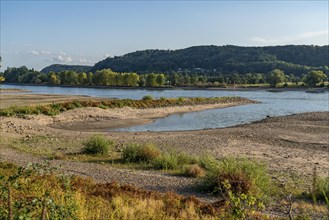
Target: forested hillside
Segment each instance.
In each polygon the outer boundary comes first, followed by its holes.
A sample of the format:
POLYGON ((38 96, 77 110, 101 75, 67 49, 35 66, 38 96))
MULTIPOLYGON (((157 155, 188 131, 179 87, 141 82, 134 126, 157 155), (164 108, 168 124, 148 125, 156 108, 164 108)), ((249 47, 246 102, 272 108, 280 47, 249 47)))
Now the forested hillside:
POLYGON ((282 70, 287 74, 293 74, 297 76, 301 76, 305 74, 315 67, 328 73, 329 59, 329 46, 295 46, 291 45, 285 46, 257 47, 249 47, 231 46, 198 46, 177 50, 147 50, 139 51, 116 57, 106 59, 95 64, 91 71, 95 71, 108 68, 118 72, 132 72, 143 73, 158 72, 171 73, 175 72, 190 73, 204 73, 208 75, 216 75, 220 73, 226 74, 235 73, 241 74, 252 73, 266 73, 277 68, 282 70))
POLYGON ((147 50, 134 52, 118 57, 108 58, 99 62, 93 67, 87 66, 54 64, 45 68, 40 72, 23 66, 18 68, 8 68, 0 75, 0 79, 6 83, 27 83, 61 85, 142 86, 152 87, 173 86, 209 86, 224 87, 228 84, 268 84, 274 87, 284 83, 287 87, 288 82, 298 85, 301 81, 311 87, 324 86, 329 74, 329 46, 284 46, 262 47, 216 46, 197 46, 179 50, 147 50))
POLYGON ((58 64, 54 64, 49 66, 48 66, 42 69, 41 71, 42 73, 57 72, 67 71, 84 72, 89 72, 89 71, 92 67, 93 66, 79 65, 68 65, 58 64))

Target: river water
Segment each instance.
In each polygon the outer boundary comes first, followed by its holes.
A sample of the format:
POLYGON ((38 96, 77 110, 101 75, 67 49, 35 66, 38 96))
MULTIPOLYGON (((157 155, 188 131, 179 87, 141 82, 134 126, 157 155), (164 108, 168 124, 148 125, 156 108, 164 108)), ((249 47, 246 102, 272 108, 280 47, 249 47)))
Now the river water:
POLYGON ((119 131, 164 131, 187 130, 195 130, 228 127, 261 120, 267 117, 283 116, 300 113, 318 111, 329 111, 329 92, 317 93, 309 93, 302 91, 294 91, 272 92, 264 90, 246 91, 201 90, 162 90, 132 89, 109 89, 87 88, 72 88, 58 87, 36 86, 27 86, 1 85, 1 88, 18 88, 28 90, 32 93, 43 94, 85 95, 96 97, 119 98, 141 99, 144 95, 151 95, 156 98, 165 97, 210 97, 233 96, 238 96, 247 98, 261 102, 260 103, 220 109, 214 109, 197 112, 174 114, 167 117, 155 120, 153 123, 143 125, 117 129, 119 131))

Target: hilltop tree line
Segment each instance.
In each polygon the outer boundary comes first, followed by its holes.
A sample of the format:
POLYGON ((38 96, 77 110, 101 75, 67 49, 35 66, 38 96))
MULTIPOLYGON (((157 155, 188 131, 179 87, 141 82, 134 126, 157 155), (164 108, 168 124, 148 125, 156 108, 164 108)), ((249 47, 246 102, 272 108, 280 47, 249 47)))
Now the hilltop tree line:
POLYGON ((291 45, 285 46, 263 47, 247 47, 229 46, 198 46, 177 50, 148 50, 138 51, 121 56, 110 57, 95 64, 91 69, 92 72, 110 67, 113 71, 124 72, 136 72, 141 73, 160 72, 170 74, 177 72, 190 75, 193 74, 204 74, 208 76, 214 76, 221 73, 230 74, 264 73, 268 73, 274 69, 280 69, 284 71, 286 75, 292 74, 300 77, 313 70, 320 70, 329 75, 329 46, 295 46, 291 45))
POLYGON ((311 70, 306 74, 301 76, 292 74, 286 75, 284 71, 279 69, 272 70, 265 74, 261 73, 254 73, 240 74, 236 73, 228 74, 224 74, 220 73, 216 75, 196 74, 178 73, 176 72, 171 74, 155 73, 144 74, 130 73, 123 73, 115 72, 110 69, 97 70, 95 73, 91 72, 83 72, 67 71, 43 73, 23 66, 19 68, 8 68, 2 73, 0 73, 0 77, 4 78, 5 82, 12 83, 44 84, 57 85, 85 85, 108 86, 117 86, 132 87, 141 86, 152 87, 175 86, 209 86, 224 87, 228 84, 269 84, 274 87, 281 83, 289 82, 297 84, 302 81, 308 85, 314 87, 317 83, 323 82, 327 79, 327 75, 320 70, 311 70))

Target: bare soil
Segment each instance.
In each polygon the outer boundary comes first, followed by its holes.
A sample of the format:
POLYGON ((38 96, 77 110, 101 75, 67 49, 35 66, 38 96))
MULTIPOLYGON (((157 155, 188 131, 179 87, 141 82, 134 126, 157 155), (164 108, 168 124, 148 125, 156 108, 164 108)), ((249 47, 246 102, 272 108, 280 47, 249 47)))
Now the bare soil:
MULTIPOLYGON (((158 117, 164 117, 170 113, 193 111, 225 106, 187 106, 182 107, 147 109, 142 110, 129 108, 106 110, 95 108, 85 108, 72 110, 53 117, 40 115, 36 116, 14 117, 4 117, 0 118, 1 125, 0 160, 25 165, 29 162, 41 162, 48 157, 43 156, 43 151, 58 152, 64 155, 81 151, 83 141, 93 133, 101 133, 114 140, 117 144, 118 149, 128 143, 154 143, 164 150, 174 150, 196 155, 211 154, 218 158, 229 156, 252 158, 266 162, 273 177, 284 183, 286 179, 295 175, 306 181, 311 180, 316 165, 318 174, 329 177, 329 112, 317 112, 272 118, 268 118, 260 122, 227 128, 196 131, 162 132, 107 132, 105 128, 116 127, 149 122, 158 117), (24 150, 29 153, 15 150, 15 143, 28 143, 32 138, 41 136, 46 137, 49 142, 43 142, 39 145, 32 145, 35 149, 24 150), (40 155, 31 153, 35 153, 40 151, 40 155)), ((196 179, 171 175, 157 171, 122 169, 116 168, 105 162, 101 164, 80 162, 67 160, 50 160, 53 166, 61 166, 62 172, 94 178, 97 181, 106 182, 115 180, 120 183, 130 184, 147 189, 163 191, 172 191, 182 194, 195 194, 201 198, 212 199, 207 195, 197 194, 195 187, 196 179)), ((18 95, 19 99, 26 104, 31 100, 35 100, 39 103, 52 102, 56 97, 61 100, 76 99, 76 97, 68 97, 29 95, 29 98, 18 95)), ((1 105, 8 105, 10 97, 1 97, 1 105)))

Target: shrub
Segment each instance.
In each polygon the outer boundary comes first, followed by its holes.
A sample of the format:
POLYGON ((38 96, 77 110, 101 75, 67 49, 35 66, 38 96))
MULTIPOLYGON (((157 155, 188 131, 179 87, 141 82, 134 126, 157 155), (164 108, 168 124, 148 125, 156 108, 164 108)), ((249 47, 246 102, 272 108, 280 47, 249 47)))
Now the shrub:
POLYGON ((204 176, 205 173, 203 167, 202 169, 199 165, 195 164, 191 164, 193 165, 189 165, 185 166, 184 172, 184 176, 185 175, 189 177, 199 177, 204 176))
POLYGON ((265 193, 269 192, 270 182, 270 178, 264 165, 247 159, 239 159, 227 158, 219 162, 217 166, 213 166, 211 165, 203 180, 204 186, 206 190, 212 192, 216 194, 225 194, 227 193, 224 186, 224 182, 230 185, 230 190, 235 194, 244 194, 261 195, 265 193))
POLYGON ((219 165, 218 159, 217 161, 213 156, 208 155, 204 155, 199 158, 199 165, 203 168, 207 170, 212 170, 216 169, 219 165))
POLYGON ((158 157, 154 160, 152 161, 154 169, 171 170, 176 169, 179 167, 179 163, 178 158, 176 155, 167 153, 158 157))
POLYGON ((165 97, 160 97, 161 102, 162 101, 166 101, 168 99, 165 97))
POLYGON ((93 135, 89 140, 84 143, 85 146, 83 150, 83 153, 90 154, 108 154, 111 148, 113 148, 114 144, 114 142, 110 140, 109 141, 106 137, 99 135, 93 135))
POLYGON ((141 145, 135 144, 131 144, 129 145, 123 149, 122 155, 122 159, 126 162, 149 162, 155 159, 160 156, 161 153, 159 149, 152 144, 141 145))
POLYGON ((313 200, 318 200, 323 201, 327 203, 328 203, 328 207, 329 205, 329 177, 325 178, 321 178, 317 177, 316 178, 313 188, 314 187, 312 194, 313 200))
POLYGON ((177 153, 173 152, 177 157, 178 160, 181 165, 192 164, 198 164, 199 161, 198 157, 186 154, 187 153, 177 153))
POLYGON ((154 100, 154 97, 151 95, 146 95, 141 99, 144 100, 154 100))

